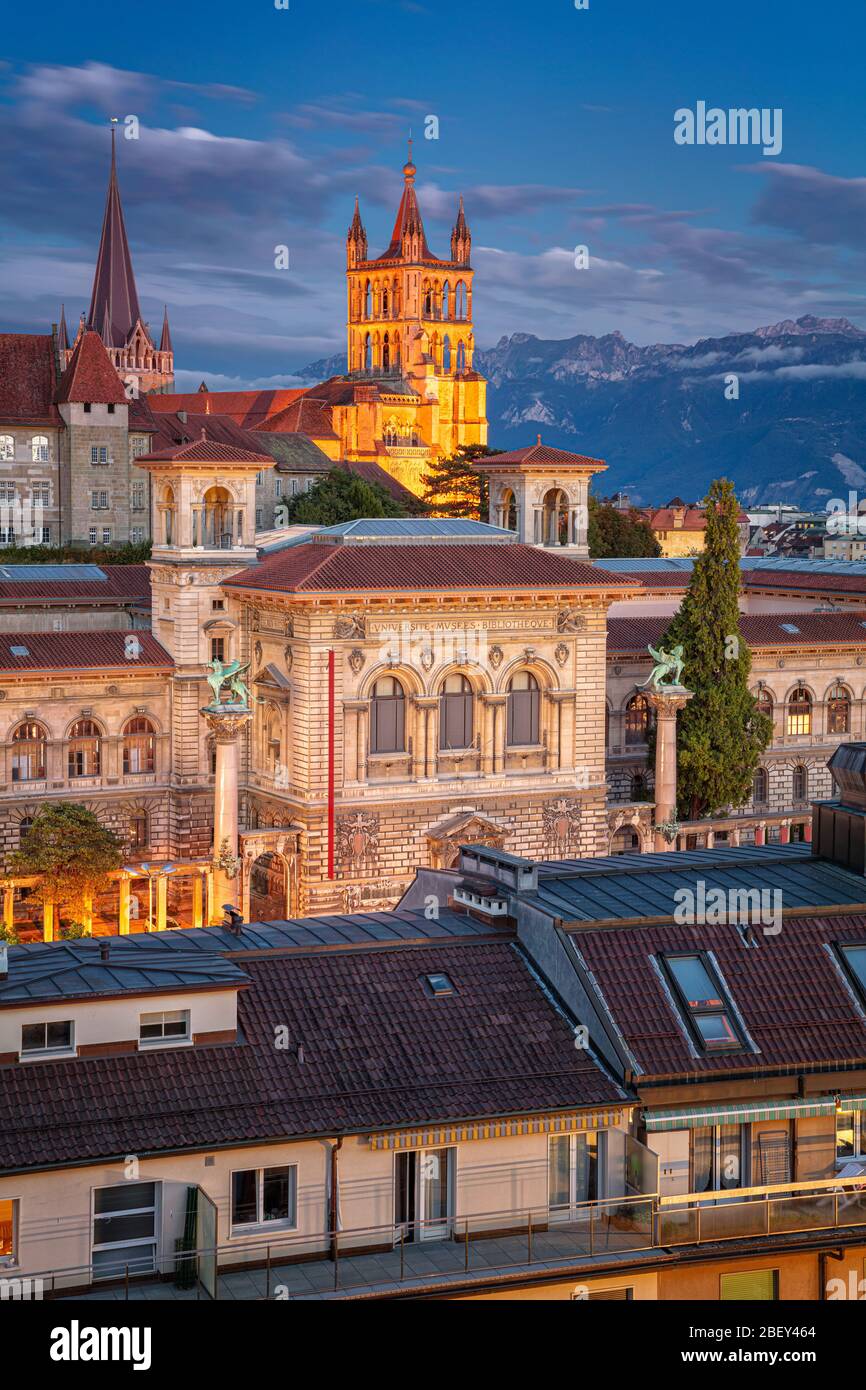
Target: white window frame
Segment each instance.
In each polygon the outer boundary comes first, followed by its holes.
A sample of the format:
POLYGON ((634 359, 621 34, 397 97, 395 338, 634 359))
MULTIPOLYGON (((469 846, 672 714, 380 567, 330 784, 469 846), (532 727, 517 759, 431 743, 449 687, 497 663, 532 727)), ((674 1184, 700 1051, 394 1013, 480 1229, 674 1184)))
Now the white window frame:
POLYGON ((153 1186, 154 1191, 153 1206, 120 1209, 109 1214, 96 1214, 96 1192, 125 1185, 121 1184, 104 1184, 91 1189, 90 1241, 91 1247, 91 1272, 94 1283, 103 1279, 117 1279, 119 1274, 112 1272, 106 1274, 98 1273, 93 1266, 93 1256, 96 1252, 144 1248, 150 1246, 153 1252, 153 1270, 136 1271, 137 1278, 159 1270, 159 1243, 162 1182, 158 1180, 139 1177, 130 1186, 146 1183, 153 1186), (114 1217, 137 1215, 147 1212, 153 1212, 153 1235, 149 1237, 136 1237, 116 1242, 96 1242, 96 1221, 107 1215, 114 1217))
POLYGON ((98 540, 98 528, 94 527, 89 527, 89 545, 96 545, 98 540))
POLYGON ((606 1182, 608 1133, 606 1129, 586 1130, 548 1134, 546 1179, 547 1183, 547 1203, 550 1220, 568 1220, 576 1207, 588 1203, 604 1201, 606 1196, 606 1182), (577 1155, 579 1138, 586 1138, 591 1134, 596 1135, 596 1165, 597 1195, 593 1198, 577 1198, 577 1178, 578 1174, 577 1155), (552 1204, 550 1183, 553 1140, 569 1140, 569 1205, 552 1204))
POLYGON ((150 1050, 154 1048, 165 1048, 191 1046, 193 1042, 191 1024, 191 1011, 187 1009, 147 1011, 139 1014, 139 1030, 138 1047, 142 1050, 150 1050), (146 1038, 142 1037, 141 1032, 146 1020, 150 1020, 149 1027, 157 1020, 161 1020, 163 1029, 167 1022, 174 1021, 177 1015, 182 1015, 186 1030, 184 1036, 165 1036, 164 1031, 161 1036, 146 1038))
POLYGON ((231 1169, 229 1176, 228 1210, 229 1232, 232 1239, 276 1230, 285 1231, 298 1230, 298 1163, 274 1163, 263 1167, 231 1169), (289 1174, 290 1192, 290 1214, 288 1218, 279 1218, 268 1221, 262 1220, 264 1177, 265 1170, 286 1169, 289 1174), (233 1207, 234 1195, 234 1178, 236 1174, 255 1172, 257 1217, 256 1222, 235 1224, 233 1207))
POLYGON ((851 1163, 866 1161, 866 1107, 859 1109, 847 1109, 843 1098, 841 1109, 837 1114, 835 1160, 837 1167, 843 1167, 851 1163), (838 1151, 839 1118, 842 1114, 853 1114, 854 1143, 855 1153, 845 1156, 839 1156, 838 1151))
POLYGON ((458 1145, 447 1144, 430 1146, 414 1149, 402 1149, 395 1152, 392 1177, 392 1196, 395 1238, 411 1224, 418 1226, 418 1240, 422 1243, 429 1240, 438 1240, 449 1235, 456 1220, 458 1145), (433 1219, 428 1216, 426 1194, 427 1176, 424 1170, 425 1157, 448 1153, 448 1169, 446 1207, 446 1216, 433 1219), (415 1199, 416 1211, 414 1223, 403 1222, 398 1219, 397 1202, 398 1184, 397 1180, 398 1166, 401 1157, 410 1157, 418 1162, 415 1199))
POLYGON ((111 527, 102 527, 102 545, 110 545, 112 541, 111 527))
POLYGON ((45 1019, 36 1021, 32 1024, 22 1024, 21 1046, 19 1052, 19 1061, 26 1062, 37 1059, 42 1060, 54 1057, 65 1058, 76 1056, 77 1052, 75 1034, 75 1019, 63 1019, 59 1020, 45 1019), (23 1030, 25 1026, 42 1026, 47 1038, 47 1029, 51 1023, 61 1023, 69 1025, 70 1033, 70 1042, 60 1047, 50 1047, 46 1045, 40 1048, 34 1048, 24 1049, 23 1030))

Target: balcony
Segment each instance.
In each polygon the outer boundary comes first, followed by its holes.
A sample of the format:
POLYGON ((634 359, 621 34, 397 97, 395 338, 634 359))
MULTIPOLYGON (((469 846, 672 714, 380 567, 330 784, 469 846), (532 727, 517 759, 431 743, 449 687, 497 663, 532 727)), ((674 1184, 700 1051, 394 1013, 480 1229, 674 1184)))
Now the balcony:
POLYGON ((386 1297, 425 1290, 447 1292, 449 1288, 508 1276, 566 1278, 580 1271, 582 1278, 638 1267, 658 1249, 669 1251, 712 1243, 854 1229, 857 1242, 866 1235, 866 1188, 864 1177, 743 1189, 728 1196, 718 1192, 663 1198, 652 1195, 622 1197, 577 1204, 556 1212, 545 1207, 469 1215, 443 1220, 333 1231, 199 1248, 185 1256, 165 1255, 142 1277, 132 1268, 118 1268, 116 1279, 94 1281, 91 1265, 27 1276, 42 1279, 44 1298, 87 1297, 106 1300, 230 1298, 234 1300, 311 1299, 371 1296, 386 1297), (176 1286, 176 1257, 191 1262, 187 1288, 176 1286))

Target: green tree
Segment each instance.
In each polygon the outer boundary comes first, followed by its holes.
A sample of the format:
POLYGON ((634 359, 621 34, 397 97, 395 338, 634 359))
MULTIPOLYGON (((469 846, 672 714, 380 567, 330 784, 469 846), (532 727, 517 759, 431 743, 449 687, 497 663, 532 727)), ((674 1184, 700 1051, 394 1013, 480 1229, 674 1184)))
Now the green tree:
POLYGON ((501 451, 480 445, 462 445, 450 456, 432 461, 424 478, 424 500, 432 515, 488 521, 488 479, 472 467, 473 461, 501 451))
POLYGON ((110 872, 120 867, 123 861, 122 846, 117 837, 100 823, 95 814, 82 805, 71 803, 51 803, 40 808, 17 850, 11 856, 8 867, 9 876, 38 876, 39 880, 31 895, 35 901, 51 904, 76 921, 83 920, 86 902, 108 887, 110 872))
POLYGON ((772 721, 759 711, 748 687, 752 653, 740 633, 738 599, 740 584, 738 517, 740 508, 730 480, 715 480, 705 500, 707 512, 706 546, 695 561, 687 593, 661 644, 666 651, 680 643, 684 650, 684 683, 695 695, 679 714, 677 731, 679 815, 693 820, 744 804, 749 795, 760 757, 772 738, 772 721))
POLYGON ((597 498, 590 494, 588 512, 588 539, 591 558, 598 559, 621 557, 654 557, 661 555, 661 548, 646 518, 634 508, 623 510, 614 507, 608 498, 597 498))
POLYGON ((396 501, 386 489, 377 483, 368 481, 343 468, 334 468, 309 490, 287 501, 287 519, 289 524, 330 526, 357 519, 381 517, 405 517, 408 511, 396 501))

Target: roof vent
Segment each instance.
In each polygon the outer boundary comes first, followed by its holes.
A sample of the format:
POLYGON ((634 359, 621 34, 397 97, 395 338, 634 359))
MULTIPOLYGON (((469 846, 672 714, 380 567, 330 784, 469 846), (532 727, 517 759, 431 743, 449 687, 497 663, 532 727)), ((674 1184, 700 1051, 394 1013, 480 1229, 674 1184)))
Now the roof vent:
POLYGON ((243 914, 232 904, 223 904, 223 911, 225 914, 225 918, 222 924, 224 928, 236 936, 240 936, 243 928, 244 923, 243 914))
POLYGON ((108 962, 110 958, 110 943, 104 940, 100 942, 99 953, 100 962, 108 962))

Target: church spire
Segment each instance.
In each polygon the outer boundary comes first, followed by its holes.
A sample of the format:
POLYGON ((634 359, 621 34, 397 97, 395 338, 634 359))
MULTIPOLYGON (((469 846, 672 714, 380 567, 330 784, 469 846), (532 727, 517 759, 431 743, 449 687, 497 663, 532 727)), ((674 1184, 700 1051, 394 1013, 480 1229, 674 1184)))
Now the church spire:
POLYGON ((106 347, 123 347, 141 315, 126 232, 117 177, 115 119, 111 127, 111 157, 109 182, 89 313, 87 318, 88 326, 99 332, 106 347))
POLYGON ((167 306, 164 306, 164 315, 159 350, 161 352, 173 352, 167 311, 167 306))
POLYGON ((460 195, 458 215, 451 237, 451 250, 452 260, 459 263, 468 265, 471 251, 471 235, 465 215, 463 195, 460 195))
POLYGON ((356 195, 354 213, 347 239, 347 247, 348 263, 350 267, 367 259, 368 251, 367 237, 360 214, 359 199, 356 195))
POLYGON ((61 351, 68 351, 69 347, 69 342, 67 326, 65 314, 65 304, 62 304, 59 324, 58 329, 58 344, 61 351))
POLYGON ((409 159, 403 167, 404 188, 395 223, 390 244, 382 259, 401 259, 412 262, 423 261, 436 261, 428 245, 415 189, 415 179, 417 172, 412 156, 413 139, 409 138, 409 159))

